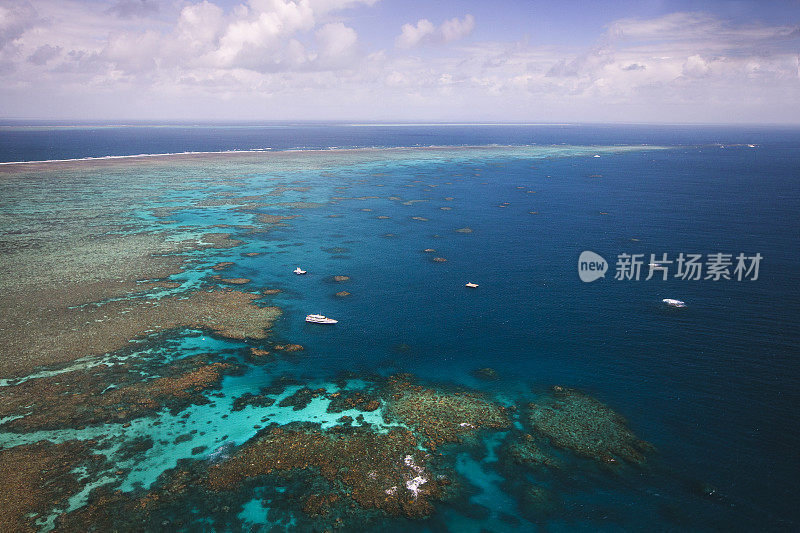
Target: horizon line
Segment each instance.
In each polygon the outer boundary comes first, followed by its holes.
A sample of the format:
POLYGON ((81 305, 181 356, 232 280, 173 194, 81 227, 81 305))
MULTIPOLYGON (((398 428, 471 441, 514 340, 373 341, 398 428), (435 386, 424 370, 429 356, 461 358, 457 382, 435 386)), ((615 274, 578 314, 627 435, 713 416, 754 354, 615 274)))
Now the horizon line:
POLYGON ((669 122, 623 121, 616 122, 602 121, 556 121, 552 122, 542 121, 469 121, 461 122, 457 121, 371 120, 307 119, 296 120, 284 119, 172 119, 165 120, 151 119, 96 119, 20 118, 0 117, 0 128, 35 126, 42 127, 69 127, 73 126, 90 127, 144 127, 229 125, 236 126, 334 125, 352 127, 419 127, 438 126, 442 127, 463 126, 629 126, 671 126, 694 127, 710 126, 727 127, 800 127, 800 122, 669 122))

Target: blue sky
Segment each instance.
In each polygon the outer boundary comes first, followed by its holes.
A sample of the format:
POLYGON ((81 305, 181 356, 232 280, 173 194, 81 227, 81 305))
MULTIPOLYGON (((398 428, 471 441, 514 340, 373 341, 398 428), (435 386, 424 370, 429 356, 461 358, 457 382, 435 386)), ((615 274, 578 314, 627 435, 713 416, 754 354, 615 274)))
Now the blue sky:
POLYGON ((790 20, 800 24, 800 1, 784 0, 737 1, 731 0, 701 2, 695 1, 632 0, 604 1, 572 0, 529 1, 511 0, 441 2, 426 0, 407 0, 391 2, 380 2, 367 9, 358 9, 353 19, 354 26, 379 47, 390 43, 386 41, 397 30, 398 22, 427 18, 433 21, 450 18, 459 13, 470 13, 484 23, 476 25, 472 38, 479 40, 527 39, 534 44, 591 45, 601 35, 605 26, 617 19, 634 17, 648 19, 676 12, 702 11, 715 14, 736 23, 747 23, 759 20, 768 24, 781 24, 790 20))
POLYGON ((577 1, 265 0, 2 0, 0 8, 0 118, 184 120, 367 120, 605 122, 800 123, 800 1, 577 1))

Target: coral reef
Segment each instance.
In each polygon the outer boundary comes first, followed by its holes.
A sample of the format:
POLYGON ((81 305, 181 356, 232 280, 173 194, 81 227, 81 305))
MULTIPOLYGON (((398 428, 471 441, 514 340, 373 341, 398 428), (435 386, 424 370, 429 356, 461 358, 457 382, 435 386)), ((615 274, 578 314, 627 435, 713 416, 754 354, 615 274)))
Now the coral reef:
POLYGON ((232 411, 242 411, 246 406, 261 407, 268 407, 274 404, 275 399, 261 394, 246 393, 235 399, 232 405, 232 411))
POLYGON ((89 470, 96 469, 106 461, 102 455, 93 455, 90 451, 95 442, 70 440, 57 444, 46 441, 0 450, 0 522, 4 531, 15 532, 34 532, 40 529, 35 523, 36 519, 44 517, 55 507, 65 505, 68 498, 82 487, 79 474, 73 471, 80 466, 89 470))
POLYGON ((299 344, 284 344, 282 345, 275 345, 274 348, 276 350, 288 352, 295 352, 302 351, 306 348, 299 344))
POLYGON ((232 239, 229 233, 205 233, 201 236, 201 240, 197 246, 191 248, 232 248, 241 245, 243 241, 236 239, 232 239))
MULTIPOLYGON (((155 300, 140 298, 108 301, 102 305, 82 306, 65 306, 56 300, 47 300, 47 294, 41 294, 42 300, 35 299, 35 294, 28 293, 28 300, 4 315, 8 325, 0 334, 0 350, 5 356, 0 359, 0 372, 6 375, 24 375, 40 365, 68 362, 87 355, 100 355, 125 347, 130 339, 157 331, 183 327, 211 330, 225 337, 238 339, 251 338, 265 338, 273 320, 281 314, 276 307, 260 307, 252 303, 260 296, 253 294, 228 290, 218 290, 209 292, 198 292, 155 300)), ((12 305, 17 300, 12 294, 3 305, 12 305)))
POLYGON ((516 464, 532 467, 540 466, 555 467, 559 465, 558 461, 553 457, 542 450, 536 442, 535 438, 530 434, 525 433, 519 438, 510 438, 508 443, 504 447, 504 454, 516 464))
POLYGON ((275 360, 275 355, 268 350, 263 349, 254 347, 251 347, 249 353, 245 356, 247 361, 248 362, 254 364, 262 364, 272 362, 275 360))
POLYGON ((251 347, 250 352, 251 357, 256 359, 263 358, 268 358, 271 356, 271 352, 267 350, 262 349, 253 347, 251 347))
POLYGON ((89 355, 100 355, 125 347, 131 339, 155 332, 182 327, 211 330, 224 337, 237 339, 254 338, 265 338, 273 320, 280 315, 279 309, 272 307, 259 307, 253 303, 260 295, 228 290, 217 290, 163 298, 159 300, 142 299, 114 300, 102 305, 63 309, 56 314, 32 312, 25 323, 18 324, 13 331, 4 331, 0 341, 0 351, 5 355, 0 361, 0 371, 6 375, 29 371, 39 365, 65 362, 89 355))
POLYGON ((371 391, 363 390, 343 390, 343 391, 329 394, 330 402, 327 408, 327 413, 338 413, 346 410, 355 409, 363 411, 374 411, 378 409, 381 404, 377 395, 371 391))
POLYGON ((217 387, 223 375, 238 370, 231 362, 212 362, 208 356, 196 356, 146 370, 145 365, 128 362, 110 366, 101 365, 87 369, 80 369, 30 380, 0 388, 0 418, 12 417, 1 426, 4 430, 17 432, 78 427, 114 422, 120 423, 144 416, 148 416, 165 407, 176 413, 192 404, 203 404, 208 402, 202 391, 217 387), (147 371, 157 370, 157 379, 146 379, 147 371))
POLYGON ((307 387, 302 387, 292 394, 283 399, 279 402, 279 406, 284 407, 292 406, 293 410, 300 410, 304 408, 315 398, 325 395, 326 391, 324 388, 316 389, 311 389, 307 387))
POLYGON ((275 378, 267 387, 262 387, 260 391, 262 394, 275 395, 279 395, 283 393, 288 386, 299 385, 300 382, 288 376, 282 376, 275 378))
POLYGON ((418 431, 425 439, 424 444, 433 451, 441 444, 460 441, 462 436, 481 428, 491 428, 496 429, 509 427, 511 423, 505 407, 488 400, 478 393, 464 390, 443 391, 416 385, 405 375, 391 377, 388 386, 390 398, 385 413, 388 418, 396 418, 418 431))
POLYGON ((553 388, 553 396, 537 404, 532 403, 528 407, 528 422, 535 431, 548 438, 554 445, 569 449, 579 454, 607 464, 617 463, 619 459, 636 464, 642 464, 645 460, 645 453, 652 450, 652 445, 638 439, 627 426, 625 419, 597 400, 576 390, 558 386, 553 388))
POLYGON ((341 433, 324 433, 316 429, 273 427, 263 431, 261 435, 244 446, 229 460, 209 467, 207 486, 216 491, 234 490, 247 479, 280 470, 313 469, 330 481, 338 481, 349 489, 344 494, 362 507, 379 509, 391 515, 403 515, 409 517, 424 517, 434 512, 430 500, 442 497, 442 480, 430 472, 425 455, 418 450, 416 440, 412 433, 403 429, 380 433, 353 427, 341 433))
POLYGON ((265 225, 276 225, 280 224, 284 220, 289 220, 297 217, 299 215, 285 216, 259 213, 257 216, 259 222, 265 225))
POLYGON ((328 493, 326 494, 312 494, 305 499, 303 506, 303 511, 310 516, 319 516, 328 514, 331 510, 331 505, 339 499, 339 495, 334 493, 328 493))
POLYGON ((229 284, 240 285, 250 283, 251 280, 247 278, 221 278, 220 276, 219 281, 229 284))

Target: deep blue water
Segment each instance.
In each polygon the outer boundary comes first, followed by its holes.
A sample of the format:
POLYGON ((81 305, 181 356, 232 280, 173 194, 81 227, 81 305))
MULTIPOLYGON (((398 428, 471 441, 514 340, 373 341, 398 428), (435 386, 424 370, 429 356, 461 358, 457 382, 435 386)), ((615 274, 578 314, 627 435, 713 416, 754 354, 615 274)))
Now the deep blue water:
MULTIPOLYGON (((306 124, 228 127, 0 128, 0 161, 40 160, 191 151, 435 145, 584 145, 651 144, 671 149, 543 159, 507 158, 437 161, 409 158, 330 169, 334 178, 312 174, 297 176, 313 186, 347 185, 346 197, 381 195, 380 199, 333 201, 292 221, 287 229, 263 236, 264 246, 293 245, 238 265, 230 274, 250 277, 256 285, 279 286, 286 292, 275 301, 287 310, 277 334, 310 348, 309 378, 346 370, 409 370, 423 377, 480 386, 469 374, 477 367, 496 367, 511 395, 561 384, 586 390, 625 415, 638 435, 656 445, 655 471, 603 482, 594 498, 621 506, 619 521, 592 516, 584 500, 568 504, 569 522, 548 524, 553 529, 635 529, 792 530, 800 525, 797 477, 800 472, 800 360, 800 221, 800 130, 759 127, 554 126, 360 126, 306 124), (577 278, 577 258, 582 250, 593 250, 613 263, 619 253, 659 254, 700 253, 762 254, 763 259, 757 281, 616 281, 612 273, 590 285, 577 278), (346 319, 333 330, 308 327, 296 318, 315 311, 346 319), (316 271, 351 275, 349 300, 331 297, 337 288, 316 271), (660 304, 663 297, 684 299, 689 307, 676 311, 660 304), (706 482, 719 489, 716 497, 705 499, 697 488, 706 482), (289 274, 297 264, 313 270, 307 278, 289 274), (384 199, 389 195, 425 201, 408 205, 384 199), (432 247, 447 263, 433 263, 423 249, 432 247), (480 291, 463 290, 465 281, 480 283, 480 291), (348 250, 331 254, 320 249, 334 245, 348 250), (614 484, 627 499, 606 492, 614 484), (411 348, 399 353, 393 348, 402 342, 411 348), (452 231, 463 226, 474 230, 467 234, 452 231)), ((176 213, 178 224, 197 223, 202 213, 176 213)))
MULTIPOLYGON (((388 184, 438 183, 443 191, 425 194, 431 198, 456 197, 452 202, 433 201, 388 209, 384 201, 362 202, 345 210, 335 205, 297 221, 296 234, 358 250, 338 268, 352 276, 353 300, 334 301, 327 286, 310 295, 304 281, 287 279, 304 301, 287 303, 301 315, 311 302, 322 301, 327 314, 346 317, 358 326, 343 326, 330 336, 302 327, 287 334, 316 346, 331 368, 387 364, 437 379, 470 383, 469 371, 484 365, 542 388, 558 382, 592 392, 624 414, 640 432, 656 444, 669 478, 682 488, 663 498, 681 508, 696 529, 782 528, 798 521, 795 477, 800 471, 797 449, 800 394, 800 299, 797 246, 800 235, 800 160, 797 149, 778 143, 754 148, 689 147, 675 150, 547 160, 532 164, 525 160, 460 166, 423 164, 381 169, 388 184), (613 272, 605 279, 588 285, 578 280, 576 262, 582 250, 594 250, 613 262, 619 253, 667 254, 673 260, 680 253, 760 253, 765 257, 759 279, 753 282, 685 280, 614 281, 613 272), (386 214, 403 221, 390 245, 378 236, 376 214, 386 214), (343 212, 351 222, 337 239, 320 217, 343 212), (704 502, 695 492, 703 482, 717 486, 722 497, 704 502), (686 310, 665 309, 659 301, 667 296, 691 302, 686 310), (429 246, 449 261, 433 265, 419 251, 429 246), (413 346, 412 354, 396 357, 390 349, 395 342, 413 346), (474 294, 460 289, 469 279, 481 284, 474 294), (460 182, 451 180, 454 173, 469 176, 477 169, 479 176, 460 182), (468 226, 474 233, 453 235, 451 229, 468 226), (412 221, 411 216, 426 217, 430 222, 412 221), (439 210, 446 203, 453 211, 439 210)), ((286 268, 308 263, 308 248, 289 248, 286 268)), ((650 516, 651 507, 643 506, 637 529, 652 519, 655 527, 673 528, 650 516)), ((353 196, 374 194, 373 181, 347 192, 353 196)))

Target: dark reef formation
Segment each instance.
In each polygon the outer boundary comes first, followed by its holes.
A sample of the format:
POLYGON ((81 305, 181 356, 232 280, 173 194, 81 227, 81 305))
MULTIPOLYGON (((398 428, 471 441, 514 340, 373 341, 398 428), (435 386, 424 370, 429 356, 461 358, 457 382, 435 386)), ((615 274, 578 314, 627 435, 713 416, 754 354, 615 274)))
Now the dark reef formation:
POLYGON ((447 442, 458 442, 463 435, 473 433, 476 429, 486 428, 497 429, 509 427, 511 423, 505 407, 488 400, 481 394, 473 391, 463 390, 444 391, 415 384, 409 376, 401 375, 390 378, 388 386, 390 400, 386 412, 387 417, 395 418, 416 429, 424 438, 424 445, 432 450, 447 442))
MULTIPOLYGON (((334 393, 287 376, 279 377, 256 393, 246 392, 233 399, 232 412, 276 407, 301 411, 317 398, 328 402, 327 413, 348 411, 379 412, 389 426, 367 423, 364 416, 342 416, 331 427, 309 422, 272 423, 241 445, 229 442, 210 453, 207 446, 193 446, 190 456, 162 473, 152 486, 126 491, 115 489, 128 470, 116 470, 120 480, 96 487, 88 495, 88 504, 68 513, 59 511, 69 497, 113 468, 99 451, 109 446, 90 440, 55 444, 45 441, 0 450, 0 467, 14 475, 0 479, 2 519, 16 530, 36 530, 33 520, 54 512, 56 531, 154 531, 194 527, 191 509, 213 519, 215 529, 242 528, 239 514, 247 503, 260 498, 271 523, 321 531, 342 528, 357 529, 386 519, 420 519, 434 516, 437 501, 456 505, 470 516, 485 517, 490 510, 469 502, 468 482, 454 468, 459 449, 478 456, 486 453, 477 432, 501 432, 495 469, 503 475, 503 489, 517 500, 520 514, 535 523, 561 507, 560 494, 533 479, 551 479, 564 473, 564 453, 572 452, 607 463, 618 458, 639 465, 650 446, 635 438, 618 415, 596 400, 574 390, 560 388, 524 411, 504 406, 478 391, 450 386, 420 384, 410 375, 401 374, 386 378, 343 375, 334 393), (351 378, 359 378, 360 388, 346 387, 351 378), (530 434, 519 430, 519 421, 530 426, 530 434)), ((159 377, 146 377, 155 368, 132 362, 32 379, 7 388, 20 390, 14 407, 0 391, 1 416, 12 416, 27 408, 31 413, 5 423, 7 429, 27 430, 125 422, 166 407, 176 413, 192 403, 208 402, 209 393, 224 375, 239 370, 234 360, 212 362, 203 354, 158 366, 159 377), (56 404, 59 397, 62 405, 43 411, 42 406, 56 404), (102 391, 112 379, 117 386, 102 391)), ((116 462, 132 461, 155 446, 152 438, 140 436, 121 442, 113 457, 116 462)), ((173 433, 173 443, 189 442, 197 430, 173 433)))
POLYGON ((2 425, 4 431, 25 432, 47 429, 77 428, 106 423, 118 423, 153 414, 165 407, 176 413, 193 404, 205 404, 209 401, 204 392, 218 386, 224 374, 239 371, 234 362, 213 362, 210 356, 195 356, 150 369, 138 362, 125 362, 112 366, 103 365, 60 373, 52 376, 28 380, 21 383, 0 388, 0 418, 15 417, 2 425), (147 379, 147 371, 152 372, 157 370, 159 378, 147 379))
POLYGON ((53 507, 60 507, 65 505, 69 497, 80 490, 83 485, 74 469, 84 467, 89 472, 97 469, 105 460, 104 456, 92 454, 91 449, 96 443, 92 441, 80 441, 72 440, 56 444, 46 441, 0 450, 0 521, 3 530, 10 532, 33 532, 39 529, 34 522, 38 519, 47 516, 53 507))
POLYGON ((624 418, 597 400, 576 390, 558 386, 553 388, 553 396, 537 404, 528 404, 528 422, 535 431, 551 440, 554 445, 569 449, 579 454, 607 464, 617 463, 619 459, 639 465, 645 461, 645 453, 652 450, 652 445, 637 438, 628 427, 624 418))
POLYGON ((374 392, 363 390, 344 390, 344 391, 333 393, 329 395, 330 401, 327 408, 327 413, 339 413, 346 410, 355 409, 369 412, 377 410, 381 405, 379 398, 374 392))
POLYGON ((258 407, 269 407, 274 404, 275 399, 265 395, 261 394, 246 393, 235 399, 232 405, 232 411, 240 411, 249 406, 258 407))
POLYGON ((410 517, 422 517, 434 512, 429 500, 442 497, 443 481, 426 468, 426 455, 417 449, 417 440, 409 430, 398 429, 383 433, 357 429, 326 433, 314 429, 270 428, 242 448, 228 461, 214 465, 209 469, 207 486, 215 491, 234 490, 249 478, 269 474, 276 470, 313 469, 329 481, 340 481, 347 489, 344 494, 365 508, 377 508, 391 515, 404 515, 410 517))

